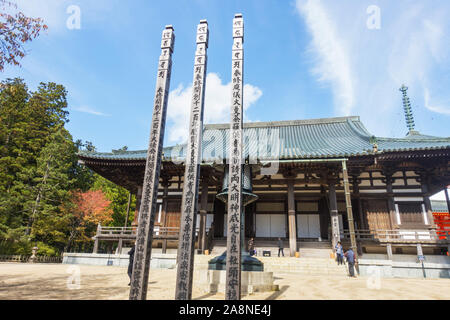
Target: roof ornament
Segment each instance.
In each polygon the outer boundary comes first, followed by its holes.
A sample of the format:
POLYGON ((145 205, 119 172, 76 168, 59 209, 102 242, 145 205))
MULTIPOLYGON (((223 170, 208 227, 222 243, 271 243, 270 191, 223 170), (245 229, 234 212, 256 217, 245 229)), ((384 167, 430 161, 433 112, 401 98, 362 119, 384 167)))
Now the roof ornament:
POLYGON ((378 151, 378 141, 376 137, 377 136, 371 136, 369 140, 369 143, 372 144, 372 151, 375 155, 378 151))
POLYGON ((415 126, 414 119, 411 106, 410 100, 407 94, 408 87, 406 87, 403 83, 402 86, 399 90, 402 92, 403 96, 403 105, 405 116, 407 126, 408 130, 409 130, 408 135, 414 133, 415 133, 415 126))

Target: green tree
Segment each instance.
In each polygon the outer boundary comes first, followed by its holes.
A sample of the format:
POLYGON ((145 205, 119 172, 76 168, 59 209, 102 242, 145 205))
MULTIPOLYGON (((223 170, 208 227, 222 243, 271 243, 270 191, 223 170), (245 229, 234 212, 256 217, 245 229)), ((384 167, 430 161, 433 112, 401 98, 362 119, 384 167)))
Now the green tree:
MULTIPOLYGON (((111 201, 111 205, 110 206, 113 211, 112 218, 114 219, 107 225, 118 227, 123 227, 125 223, 128 203, 129 195, 129 191, 124 188, 119 186, 95 173, 95 180, 92 187, 93 190, 101 190, 106 194, 107 199, 111 201)), ((134 218, 134 214, 135 210, 136 200, 134 195, 132 195, 128 223, 129 227, 134 218)))
POLYGON ((56 236, 57 230, 52 230, 52 226, 57 224, 54 220, 59 218, 60 209, 60 205, 69 199, 69 190, 74 181, 70 179, 70 171, 73 165, 72 158, 75 150, 71 135, 64 127, 60 127, 55 133, 51 135, 48 143, 42 150, 37 160, 36 167, 33 167, 21 173, 21 183, 26 182, 26 185, 18 185, 22 192, 26 190, 23 201, 24 209, 28 216, 28 222, 26 234, 31 234, 32 237, 43 237, 56 236), (33 227, 36 221, 36 228, 33 227))
POLYGON ((79 166, 76 160, 77 146, 72 142, 72 138, 64 126, 67 121, 67 92, 63 86, 52 83, 41 83, 35 92, 30 92, 22 79, 6 79, 0 87, 0 231, 0 238, 11 243, 23 243, 31 234, 31 228, 35 223, 37 232, 31 236, 59 243, 64 240, 64 234, 58 230, 63 220, 58 209, 62 202, 66 201, 67 192, 78 184, 89 183, 88 179, 89 173, 79 166), (85 178, 76 179, 81 171, 85 178))
POLYGON ((0 90, 0 193, 8 193, 17 174, 26 163, 31 163, 33 158, 32 152, 28 148, 28 131, 30 128, 29 122, 30 114, 28 106, 29 97, 28 88, 22 79, 8 79, 1 83, 0 90))

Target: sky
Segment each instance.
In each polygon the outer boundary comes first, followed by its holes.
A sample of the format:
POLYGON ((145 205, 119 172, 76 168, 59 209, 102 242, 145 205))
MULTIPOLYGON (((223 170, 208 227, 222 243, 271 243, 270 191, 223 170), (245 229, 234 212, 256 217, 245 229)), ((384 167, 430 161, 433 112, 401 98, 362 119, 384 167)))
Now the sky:
POLYGON ((425 1, 405 0, 252 0, 238 1, 200 0, 131 1, 109 0, 17 0, 20 9, 27 15, 43 18, 50 28, 26 47, 29 53, 21 62, 23 66, 7 66, 0 79, 22 77, 33 91, 40 82, 52 81, 64 85, 68 91, 70 121, 67 126, 74 138, 92 142, 99 151, 106 152, 126 146, 131 150, 145 150, 148 142, 162 29, 167 25, 172 24, 176 35, 165 137, 165 146, 184 142, 187 136, 191 94, 196 27, 201 19, 207 19, 210 33, 208 55, 205 109, 205 123, 225 123, 229 121, 232 31, 232 20, 235 13, 242 13, 245 21, 245 38, 244 97, 245 121, 273 121, 358 115, 370 133, 382 137, 404 137, 407 132, 399 89, 403 83, 408 86, 417 130, 428 135, 449 137, 450 99, 450 2, 446 0, 425 1))

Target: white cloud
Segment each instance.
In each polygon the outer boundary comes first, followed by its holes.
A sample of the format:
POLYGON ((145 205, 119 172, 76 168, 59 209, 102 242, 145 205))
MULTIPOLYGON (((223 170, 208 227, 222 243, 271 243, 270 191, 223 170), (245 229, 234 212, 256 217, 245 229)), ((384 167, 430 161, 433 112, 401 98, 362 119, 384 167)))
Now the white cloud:
MULTIPOLYGON (((184 87, 181 83, 177 88, 171 91, 169 95, 167 118, 171 122, 167 130, 168 136, 169 143, 181 143, 186 141, 189 128, 189 120, 191 104, 192 90, 192 85, 184 87)), ((208 73, 206 80, 206 88, 204 118, 204 123, 228 123, 230 117, 231 95, 231 82, 227 84, 223 84, 219 76, 215 73, 208 73)), ((257 87, 250 84, 244 84, 244 120, 249 121, 245 115, 245 111, 253 105, 262 95, 262 91, 257 87)))
POLYGON ((427 88, 425 88, 424 93, 424 97, 425 107, 431 111, 437 113, 446 115, 450 115, 450 102, 447 107, 441 106, 442 105, 437 105, 435 104, 431 105, 430 100, 430 96, 429 89, 427 88))
POLYGON ((354 97, 353 80, 349 56, 343 41, 336 32, 336 25, 324 9, 320 1, 312 0, 306 1, 297 1, 297 8, 304 17, 309 30, 312 36, 311 50, 318 54, 313 72, 321 82, 331 83, 334 96, 336 100, 336 104, 340 107, 345 115, 350 115, 354 105, 354 97))
POLYGON ((108 26, 111 29, 122 25, 117 22, 117 17, 111 17, 112 9, 120 5, 120 19, 123 24, 127 13, 127 9, 123 2, 116 0, 75 1, 71 0, 17 0, 18 9, 26 15, 35 18, 42 18, 45 24, 49 27, 47 31, 49 35, 60 35, 71 30, 67 26, 67 22, 74 12, 67 9, 72 6, 76 6, 80 10, 81 30, 88 22, 101 23, 108 26))
POLYGON ((95 110, 88 106, 81 106, 79 107, 73 107, 72 110, 84 113, 86 113, 98 116, 111 116, 111 115, 100 112, 95 110))
MULTIPOLYGON (((319 82, 330 85, 334 99, 335 115, 341 116, 351 114, 360 115, 364 123, 374 135, 404 136, 406 129, 403 113, 401 95, 398 89, 403 83, 410 87, 408 93, 418 118, 421 113, 422 119, 432 111, 447 115, 450 104, 445 105, 444 101, 450 101, 449 87, 450 79, 444 71, 450 69, 450 19, 450 5, 444 1, 432 5, 424 2, 404 1, 379 1, 381 16, 381 29, 368 29, 366 21, 371 17, 367 12, 367 8, 374 3, 370 0, 352 2, 321 0, 296 0, 297 12, 306 25, 311 37, 309 52, 312 59, 311 72, 319 82), (436 101, 441 101, 439 105, 431 104, 430 96, 436 101), (432 89, 431 95, 427 88, 432 89)), ((420 128, 421 121, 416 121, 420 128)))
POLYGON ((66 30, 65 24, 66 20, 69 15, 66 14, 66 9, 71 3, 67 0, 17 0, 18 9, 28 16, 35 18, 42 18, 49 28, 48 33, 60 32, 66 30))

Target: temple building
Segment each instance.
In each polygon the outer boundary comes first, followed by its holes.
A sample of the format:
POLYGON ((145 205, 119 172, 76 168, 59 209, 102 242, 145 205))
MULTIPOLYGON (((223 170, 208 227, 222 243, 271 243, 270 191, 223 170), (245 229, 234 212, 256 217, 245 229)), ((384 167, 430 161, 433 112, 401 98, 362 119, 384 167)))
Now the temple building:
MULTIPOLYGON (((251 187, 247 192, 255 201, 245 207, 245 238, 254 237, 257 245, 275 246, 278 238, 285 239, 291 257, 305 245, 315 243, 332 248, 332 221, 338 221, 338 236, 346 247, 350 246, 351 230, 349 223, 354 223, 354 236, 360 256, 366 253, 409 254, 445 254, 449 247, 450 231, 438 233, 429 197, 450 185, 450 139, 425 135, 415 131, 408 100, 404 101, 409 133, 403 138, 377 137, 369 133, 358 116, 319 119, 248 123, 244 124, 244 150, 246 171, 251 187), (348 187, 350 201, 346 201, 346 182, 348 187)), ((217 197, 226 187, 223 182, 226 174, 229 124, 206 124, 203 131, 201 175, 197 227, 198 241, 197 246, 201 253, 226 239, 226 205, 217 197)), ((165 252, 168 247, 176 248, 180 217, 186 145, 179 145, 164 148, 158 195, 159 210, 155 220, 154 246, 165 252)), ((139 203, 142 190, 147 151, 117 151, 109 153, 83 152, 79 154, 80 161, 97 173, 135 194, 139 203)), ((97 241, 119 239, 98 232, 97 241)), ((132 233, 120 238, 120 242, 132 239, 132 233)), ((134 226, 138 225, 137 212, 134 226)))

